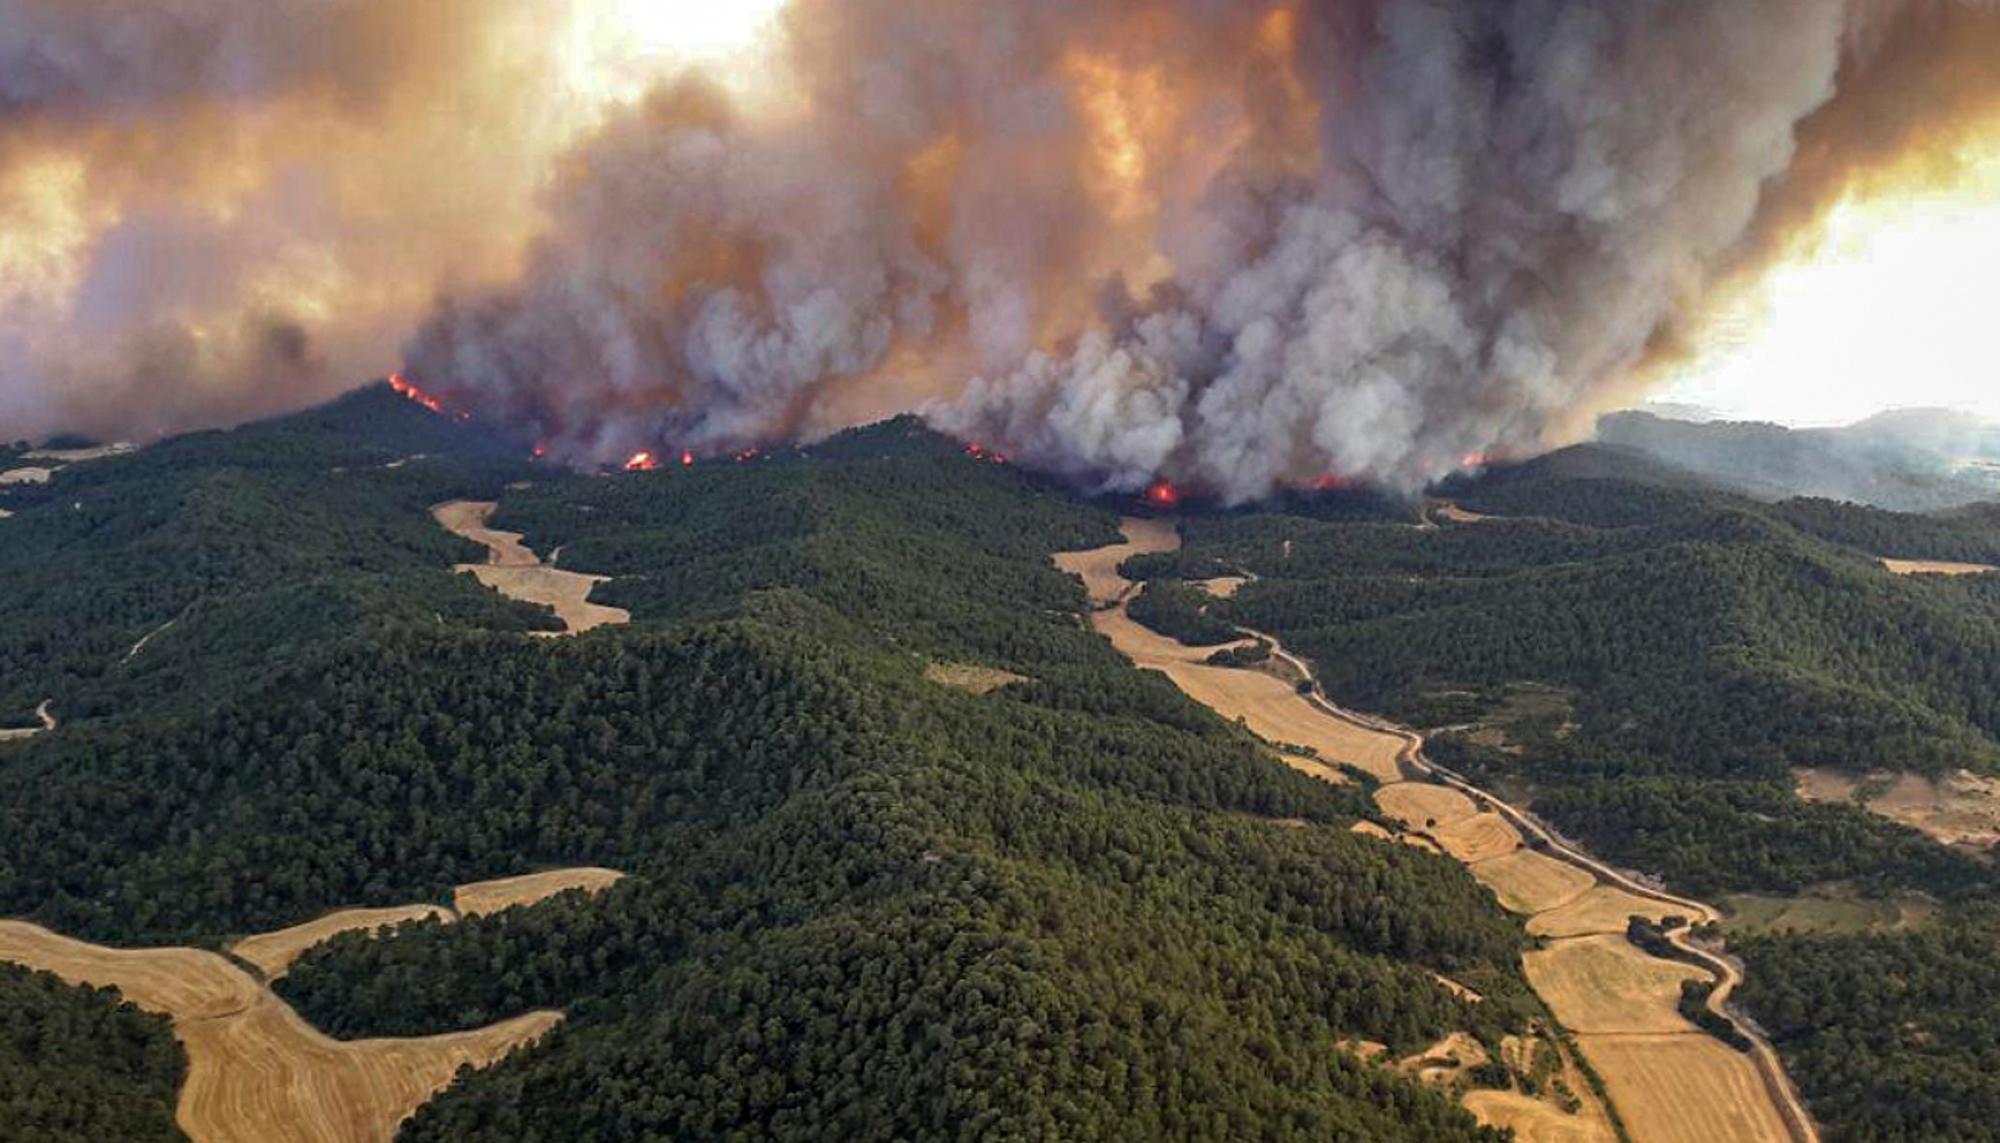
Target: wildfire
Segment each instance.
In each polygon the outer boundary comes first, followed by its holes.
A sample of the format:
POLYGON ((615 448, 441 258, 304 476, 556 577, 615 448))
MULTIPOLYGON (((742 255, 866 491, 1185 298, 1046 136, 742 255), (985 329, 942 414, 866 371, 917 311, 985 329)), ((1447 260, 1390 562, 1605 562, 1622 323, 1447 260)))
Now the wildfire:
POLYGON ((1177 486, 1168 480, 1162 479, 1154 483, 1145 491, 1144 498, 1147 504, 1160 509, 1172 509, 1178 507, 1182 500, 1182 492, 1177 486))
POLYGON ((644 472, 657 470, 660 466, 659 460, 653 452, 643 450, 632 455, 623 465, 624 472, 644 472))
POLYGON ((968 456, 977 461, 982 461, 998 465, 1007 465, 1008 457, 1003 453, 991 450, 978 443, 971 443, 966 446, 965 451, 968 456))
POLYGON ((1335 473, 1327 473, 1315 478, 1313 485, 1314 489, 1322 492, 1346 490, 1354 487, 1357 482, 1354 478, 1335 473))
POLYGON ((443 401, 439 398, 426 392, 399 373, 392 373, 388 379, 391 388, 397 393, 437 414, 445 415, 446 411, 443 401))

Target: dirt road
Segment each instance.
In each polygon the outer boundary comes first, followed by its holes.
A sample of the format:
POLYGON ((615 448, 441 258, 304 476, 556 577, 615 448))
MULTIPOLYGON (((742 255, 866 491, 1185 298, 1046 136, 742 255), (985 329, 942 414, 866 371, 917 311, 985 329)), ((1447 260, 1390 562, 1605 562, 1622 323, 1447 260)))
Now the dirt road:
POLYGON ((57 729, 59 724, 52 710, 52 700, 46 700, 38 706, 35 712, 43 726, 17 729, 0 730, 0 742, 26 740, 57 729))
MULTIPOLYGON (((1161 670, 1191 695, 1226 718, 1241 718, 1267 740, 1309 744, 1326 760, 1356 765, 1385 781, 1378 797, 1386 812, 1399 812, 1411 839, 1427 841, 1456 857, 1551 943, 1528 957, 1529 977, 1558 1018, 1573 1029, 1640 1143, 1817 1143, 1818 1135, 1769 1044, 1754 1036, 1755 1050, 1746 1057, 1696 1029, 1676 1011, 1680 980, 1699 974, 1695 966, 1654 959, 1622 939, 1627 917, 1681 915, 1698 924, 1720 915, 1703 903, 1661 891, 1589 856, 1543 823, 1427 759, 1422 735, 1379 719, 1341 709, 1313 683, 1303 692, 1266 673, 1204 666, 1205 656, 1132 622, 1123 606, 1136 587, 1115 572, 1133 554, 1176 550, 1180 539, 1169 522, 1127 521, 1128 544, 1056 557, 1059 566, 1082 577, 1093 599, 1095 626, 1139 666, 1161 670), (1639 1036, 1624 1027, 1632 1018, 1644 1026, 1639 1036)), ((1724 1007, 1741 975, 1730 961, 1689 945, 1683 928, 1672 936, 1675 945, 1719 981, 1710 1007, 1742 1026, 1724 1007)), ((1509 1122, 1532 1141, 1589 1137, 1575 1118, 1535 1116, 1509 1122)), ((1265 639, 1296 678, 1312 681, 1311 667, 1266 633, 1243 629, 1246 637, 1265 639)))

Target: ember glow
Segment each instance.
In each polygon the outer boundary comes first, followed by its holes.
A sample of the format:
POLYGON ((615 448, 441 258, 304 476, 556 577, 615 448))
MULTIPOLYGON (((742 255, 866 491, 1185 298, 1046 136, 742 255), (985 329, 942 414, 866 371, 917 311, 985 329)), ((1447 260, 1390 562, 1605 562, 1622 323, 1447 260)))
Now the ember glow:
POLYGON ((1149 486, 1144 495, 1145 502, 1155 508, 1166 510, 1176 508, 1181 504, 1183 497, 1181 490, 1174 484, 1165 480, 1159 480, 1149 486))
POLYGON ((623 470, 629 472, 644 472, 657 470, 660 466, 660 462, 654 453, 647 451, 641 451, 634 454, 623 463, 623 470))
POLYGON ((470 412, 448 410, 443 400, 439 397, 424 390, 399 373, 393 373, 388 378, 388 382, 393 391, 434 413, 462 421, 470 420, 470 412))

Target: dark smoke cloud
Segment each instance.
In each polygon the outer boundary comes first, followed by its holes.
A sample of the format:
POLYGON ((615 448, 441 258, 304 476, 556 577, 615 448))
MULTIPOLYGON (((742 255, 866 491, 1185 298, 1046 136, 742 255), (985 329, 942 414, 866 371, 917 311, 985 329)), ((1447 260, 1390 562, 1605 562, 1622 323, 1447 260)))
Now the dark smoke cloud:
MULTIPOLYGON (((555 223, 522 286, 449 304, 409 347, 422 376, 537 421, 561 447, 601 458, 655 438, 700 448, 744 444, 826 422, 885 384, 907 401, 912 372, 934 380, 933 420, 1049 469, 1124 490, 1165 475, 1240 501, 1329 471, 1412 487, 1486 451, 1529 449, 1586 424, 1758 223, 1765 188, 1794 164, 1796 128, 1840 104, 1837 87, 1907 70, 1902 12, 1816 0, 1392 1, 1311 4, 1156 2, 891 5, 877 0, 818 0, 795 10, 793 64, 804 107, 778 125, 739 119, 688 91, 663 97, 611 127, 577 156, 555 196, 555 223), (1083 56, 1115 75, 1166 75, 1151 109, 1169 122, 1161 136, 1124 139, 1145 153, 1142 221, 1124 219, 1091 182, 1106 141, 1083 56), (1152 263, 1170 268, 1141 292, 1121 279, 1152 263)), ((1842 141, 1815 154, 1839 167, 1842 141)))
POLYGON ((223 418, 319 396, 396 349, 426 386, 537 428, 561 456, 608 461, 642 447, 733 449, 919 407, 941 426, 1093 485, 1130 490, 1163 475, 1236 501, 1330 473, 1414 487, 1479 453, 1527 451, 1587 430, 1598 410, 1621 403, 1721 282, 1755 272, 1846 192, 1948 134, 1983 127, 1999 87, 2000 18, 1986 5, 1908 0, 794 0, 764 98, 747 103, 695 75, 673 79, 569 145, 542 107, 563 23, 585 0, 291 0, 0 0, 0 426, 147 414, 163 426, 223 418))
POLYGON ((535 0, 0 0, 0 437, 71 429, 140 437, 297 407, 394 366, 397 347, 443 283, 509 274, 531 224, 538 175, 560 144, 550 5, 535 0))

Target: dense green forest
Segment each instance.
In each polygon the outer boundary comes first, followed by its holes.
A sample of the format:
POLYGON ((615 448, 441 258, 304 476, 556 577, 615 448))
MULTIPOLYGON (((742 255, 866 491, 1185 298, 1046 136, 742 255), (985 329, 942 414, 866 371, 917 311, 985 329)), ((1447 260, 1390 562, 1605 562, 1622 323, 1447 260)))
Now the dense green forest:
POLYGON ((515 466, 474 430, 417 408, 384 389, 367 389, 320 410, 240 429, 175 438, 146 450, 64 468, 48 485, 14 486, 0 505, 15 513, 0 529, 0 725, 34 725, 32 711, 46 698, 66 720, 135 707, 134 689, 155 696, 225 693, 237 679, 294 659, 300 649, 327 636, 426 622, 517 630, 555 627, 551 616, 498 598, 449 572, 454 561, 484 558, 480 549, 438 530, 423 510, 430 504, 467 495, 497 495, 515 466), (141 639, 158 632, 139 655, 131 652, 141 639))
POLYGON ((1049 552, 1109 542, 1115 519, 1015 470, 978 462, 906 421, 748 463, 601 478, 544 471, 480 449, 472 431, 375 392, 289 422, 185 439, 68 471, 21 507, 40 557, 12 556, 39 584, 40 609, 0 615, 12 703, 56 696, 64 727, 0 754, 0 910, 107 943, 204 942, 301 921, 332 907, 441 899, 452 884, 552 865, 607 864, 632 874, 616 888, 466 922, 335 941, 298 964, 282 988, 313 1021, 342 1036, 456 1029, 549 1005, 572 1017, 542 1046, 461 1081, 404 1128, 414 1140, 1015 1136, 1187 1138, 1305 1136, 1367 1140, 1493 1139, 1446 1098, 1333 1049, 1346 1036, 1413 1051, 1458 1028, 1495 1044, 1539 1011, 1517 968, 1524 934, 1454 862, 1349 833, 1367 797, 1298 775, 1157 676, 1133 670, 1086 627, 1081 587, 1051 567, 1049 552), (570 568, 613 576, 597 598, 633 610, 636 623, 554 643, 524 637, 547 620, 448 571, 473 554, 429 521, 430 503, 468 495, 502 498, 500 521, 570 568), (980 697, 927 680, 934 662, 998 667, 1026 679, 980 697), (1486 996, 1472 1004, 1437 982, 1441 971, 1486 996), (137 655, 129 644, 174 620, 137 655), (84 584, 121 604, 79 599, 84 584))
POLYGON ((2000 1139, 2000 959, 2000 926, 1987 914, 1915 932, 1866 936, 1777 935, 1733 940, 1749 971, 1740 999, 1770 1033, 1818 1115, 1833 1128, 1828 1138, 1904 1143, 2000 1139))
POLYGON ((1364 518, 1317 519, 1297 510, 1226 513, 1190 519, 1182 552, 1131 560, 1127 572, 1172 590, 1177 580, 1230 573, 1255 576, 1231 601, 1209 602, 1205 618, 1271 630, 1308 657, 1336 699, 1431 728, 1431 759, 1509 791, 1589 848, 1692 894, 1919 891, 1946 905, 1938 928, 1875 935, 1779 934, 1730 937, 1750 969, 1740 1000, 1771 1032, 1832 1140, 1995 1140, 1995 973, 2000 930, 1984 913, 2000 884, 1990 857, 1950 848, 1853 805, 1806 804, 1793 793, 1793 767, 1940 772, 2000 765, 2000 576, 1897 578, 1880 567, 1880 556, 2000 563, 2000 517, 1990 505, 1915 516, 1820 500, 1757 503, 1630 452, 1588 446, 1447 483, 1438 493, 1492 520, 1418 527, 1364 518))
POLYGON ((121 1002, 116 994, 69 987, 53 976, 0 963, 0 1139, 39 1143, 186 1143, 173 1117, 178 1091, 188 1064, 165 1018, 144 1014, 121 1002))
POLYGON ((1184 552, 1133 560, 1128 570, 1157 580, 1227 568, 1257 576, 1233 600, 1210 607, 1211 616, 1275 632, 1316 663, 1321 680, 1339 700, 1425 726, 1485 728, 1478 738, 1440 734, 1432 752, 1443 762, 1527 793, 1558 823, 1614 856, 1694 889, 1791 889, 1809 881, 1847 879, 1957 893, 1991 884, 1986 865, 1938 852, 1914 832, 1842 807, 1803 807, 1790 793, 1793 766, 1940 772, 2000 764, 2000 578, 1893 577, 1854 542, 1917 556, 1973 556, 1984 516, 1909 517, 1814 501, 1763 506, 1607 450, 1584 448, 1456 484, 1449 491, 1472 510, 1503 517, 1476 524, 1424 528, 1378 523, 1329 523, 1270 512, 1190 520, 1184 552), (1556 716, 1512 717, 1509 692, 1526 682, 1560 698, 1556 716))

